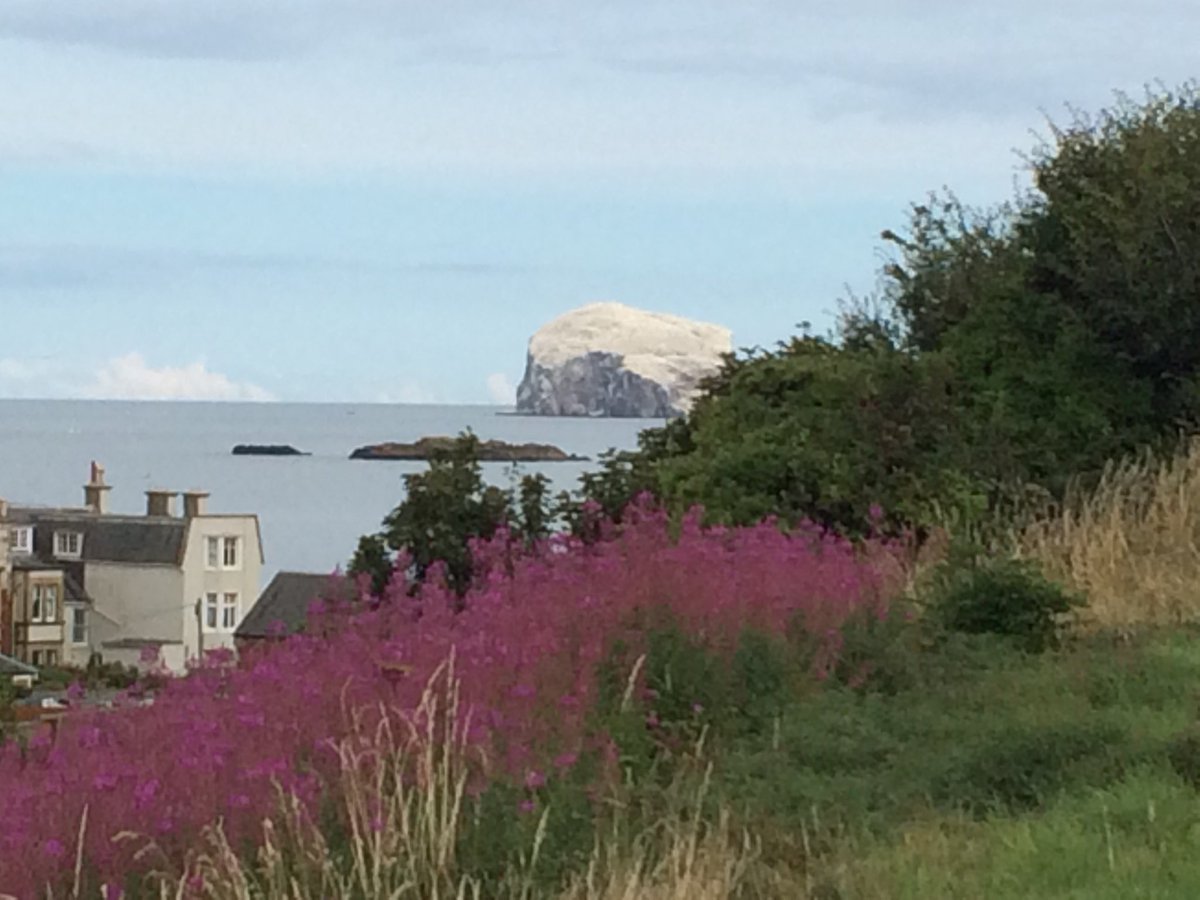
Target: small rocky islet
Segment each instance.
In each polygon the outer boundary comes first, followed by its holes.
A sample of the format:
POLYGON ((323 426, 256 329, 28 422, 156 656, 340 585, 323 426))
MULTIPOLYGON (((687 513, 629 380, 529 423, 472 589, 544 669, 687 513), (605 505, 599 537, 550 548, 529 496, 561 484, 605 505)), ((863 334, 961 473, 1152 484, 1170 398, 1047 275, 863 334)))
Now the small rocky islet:
MULTIPOLYGON (((481 462, 514 462, 518 463, 587 461, 588 457, 571 454, 553 445, 538 443, 512 443, 493 439, 480 441, 477 446, 476 458, 481 462)), ((356 449, 350 454, 351 459, 374 460, 425 461, 437 454, 451 451, 456 443, 454 438, 443 436, 421 438, 414 442, 390 442, 368 445, 356 449)))
POLYGON ((273 444, 237 444, 232 451, 232 455, 239 456, 308 456, 312 453, 302 451, 291 445, 273 444))

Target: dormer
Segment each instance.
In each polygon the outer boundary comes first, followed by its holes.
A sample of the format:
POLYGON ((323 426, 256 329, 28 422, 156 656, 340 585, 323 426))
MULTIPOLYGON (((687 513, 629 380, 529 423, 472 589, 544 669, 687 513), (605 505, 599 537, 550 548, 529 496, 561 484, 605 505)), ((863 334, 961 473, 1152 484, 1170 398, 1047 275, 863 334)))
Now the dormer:
POLYGON ((9 533, 9 548, 11 553, 27 555, 33 553, 34 525, 23 524, 10 526, 9 533))
POLYGON ((54 534, 54 557, 62 559, 79 559, 82 555, 83 533, 73 530, 56 530, 54 534))

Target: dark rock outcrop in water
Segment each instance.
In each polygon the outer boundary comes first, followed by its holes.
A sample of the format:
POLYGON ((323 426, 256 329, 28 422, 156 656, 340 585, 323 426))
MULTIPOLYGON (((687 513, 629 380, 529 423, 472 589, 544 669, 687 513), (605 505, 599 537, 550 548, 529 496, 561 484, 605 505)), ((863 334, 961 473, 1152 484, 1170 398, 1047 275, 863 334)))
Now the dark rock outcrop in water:
POLYGON ((289 445, 264 445, 240 444, 233 447, 232 454, 239 456, 305 456, 312 455, 289 445))
POLYGON ((700 380, 718 370, 723 354, 732 351, 731 332, 719 326, 636 309, 616 303, 595 303, 570 312, 543 326, 530 340, 525 373, 517 393, 517 412, 531 415, 664 418, 685 414, 695 397, 700 380))
MULTIPOLYGON (((587 457, 569 454, 556 446, 536 443, 514 444, 496 440, 485 440, 478 443, 477 458, 482 462, 553 462, 586 461, 587 457)), ((453 437, 423 437, 414 443, 390 442, 359 447, 351 453, 350 459, 424 461, 430 459, 435 453, 451 451, 456 442, 453 437)))

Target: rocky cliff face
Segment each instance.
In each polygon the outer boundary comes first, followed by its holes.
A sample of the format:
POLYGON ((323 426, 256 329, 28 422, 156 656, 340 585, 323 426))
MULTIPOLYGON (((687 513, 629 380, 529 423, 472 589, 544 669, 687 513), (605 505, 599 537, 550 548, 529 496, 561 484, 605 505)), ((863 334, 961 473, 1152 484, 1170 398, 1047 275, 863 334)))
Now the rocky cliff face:
POLYGON ((731 332, 723 327, 636 309, 617 303, 596 303, 562 315, 539 330, 530 341, 525 374, 517 393, 517 412, 539 415, 592 416, 663 418, 686 412, 695 396, 698 381, 718 368, 721 355, 732 350, 731 332))

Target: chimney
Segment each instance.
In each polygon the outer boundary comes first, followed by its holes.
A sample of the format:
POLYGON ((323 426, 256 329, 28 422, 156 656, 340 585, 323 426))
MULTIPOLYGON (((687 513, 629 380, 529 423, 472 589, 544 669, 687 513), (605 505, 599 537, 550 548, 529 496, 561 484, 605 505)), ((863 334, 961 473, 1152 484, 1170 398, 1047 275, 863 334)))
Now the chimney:
POLYGON ((184 514, 187 519, 190 519, 205 515, 207 500, 210 495, 207 491, 191 490, 183 492, 184 504, 184 514))
POLYGON ((145 494, 147 499, 146 516, 171 517, 175 516, 174 502, 178 492, 165 490, 147 490, 145 494))
POLYGON ((85 498, 85 506, 94 513, 101 515, 108 513, 108 493, 112 488, 105 483, 104 477, 105 469, 92 460, 90 479, 89 483, 84 486, 85 498))

